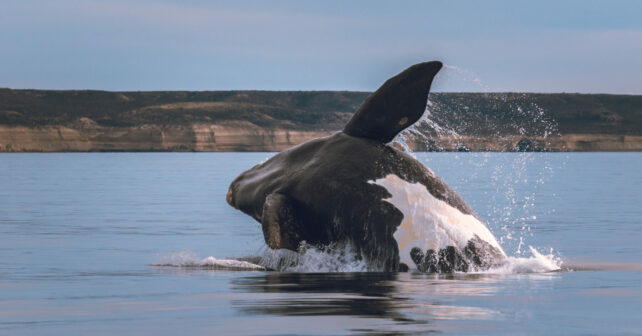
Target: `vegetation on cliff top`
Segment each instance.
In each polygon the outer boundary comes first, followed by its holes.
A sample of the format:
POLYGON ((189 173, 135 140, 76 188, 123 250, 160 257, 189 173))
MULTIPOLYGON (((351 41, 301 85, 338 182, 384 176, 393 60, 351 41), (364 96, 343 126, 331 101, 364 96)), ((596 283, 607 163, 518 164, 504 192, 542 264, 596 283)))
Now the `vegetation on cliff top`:
MULTIPOLYGON (((260 127, 306 130, 340 130, 370 93, 364 92, 328 91, 174 91, 140 92, 77 91, 25 90, 0 89, 0 125, 36 127, 50 125, 73 125, 79 121, 89 119, 101 126, 178 125, 197 123, 218 123, 228 121, 248 121, 260 127)), ((539 113, 538 117, 556 121, 559 133, 588 133, 642 135, 642 96, 628 95, 578 94, 484 93, 432 93, 430 98, 436 111, 435 117, 451 125, 458 125, 457 133, 471 135, 487 135, 489 128, 479 126, 493 124, 492 132, 507 134, 515 133, 514 125, 528 121, 529 116, 520 112, 539 113)))

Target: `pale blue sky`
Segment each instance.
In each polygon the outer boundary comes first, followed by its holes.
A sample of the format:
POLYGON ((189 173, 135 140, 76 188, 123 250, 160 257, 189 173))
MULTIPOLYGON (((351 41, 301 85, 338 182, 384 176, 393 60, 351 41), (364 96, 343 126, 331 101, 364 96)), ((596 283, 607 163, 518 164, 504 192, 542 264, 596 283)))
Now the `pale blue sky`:
POLYGON ((373 90, 387 78, 413 63, 437 59, 453 67, 444 70, 435 84, 437 91, 484 91, 642 93, 642 1, 328 1, 268 1, 34 0, 2 0, 0 7, 0 87, 58 89, 151 90, 203 90, 248 89, 281 90, 373 90))

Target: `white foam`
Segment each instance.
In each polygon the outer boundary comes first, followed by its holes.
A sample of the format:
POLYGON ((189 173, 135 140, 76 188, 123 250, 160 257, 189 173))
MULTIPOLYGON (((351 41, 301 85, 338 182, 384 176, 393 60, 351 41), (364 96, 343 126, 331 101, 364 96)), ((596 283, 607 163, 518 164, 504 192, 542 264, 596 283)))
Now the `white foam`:
POLYGON ((523 257, 507 257, 504 263, 486 270, 475 272, 476 273, 499 274, 526 273, 538 273, 558 271, 561 270, 562 260, 551 253, 549 254, 542 254, 530 245, 529 247, 532 256, 527 258, 523 257))
MULTIPOLYGON (((358 256, 349 244, 334 244, 321 248, 316 247, 303 243, 296 252, 284 249, 275 250, 265 247, 259 264, 268 269, 284 272, 303 272, 307 273, 322 272, 353 272, 382 271, 373 266, 377 263, 370 263, 358 256)), ((562 262, 561 258, 555 256, 552 252, 548 254, 539 253, 535 248, 529 246, 531 257, 508 257, 500 264, 485 270, 474 270, 469 273, 498 274, 535 273, 553 272, 561 270, 562 262)))
POLYGON ((369 267, 367 261, 360 257, 348 243, 338 244, 333 244, 321 248, 312 246, 304 242, 300 246, 297 252, 284 249, 274 250, 267 248, 264 252, 261 258, 260 264, 269 269, 287 272, 353 272, 378 271, 369 267))
POLYGON ((266 269, 262 266, 245 261, 233 259, 218 259, 212 256, 202 259, 197 258, 193 253, 186 251, 177 252, 161 258, 161 262, 152 265, 155 266, 190 267, 203 268, 208 268, 224 270, 264 270, 266 269))
POLYGON ((430 194, 426 187, 419 183, 410 183, 391 173, 383 178, 370 182, 385 187, 393 197, 383 200, 392 204, 403 213, 404 219, 393 235, 397 242, 400 252, 400 260, 410 266, 415 265, 410 258, 410 250, 414 247, 418 247, 423 250, 444 248, 450 245, 463 249, 471 238, 476 236, 495 247, 505 255, 501 247, 494 236, 486 226, 474 216, 465 214, 456 208, 430 194))
MULTIPOLYGON (((192 268, 201 268, 219 270, 253 271, 269 269, 284 272, 304 272, 308 273, 321 272, 355 272, 380 271, 358 256, 349 244, 334 244, 321 248, 316 247, 303 243, 297 252, 285 249, 273 250, 266 247, 260 259, 260 265, 237 259, 218 259, 212 256, 202 259, 187 251, 173 253, 162 258, 160 262, 152 265, 157 266, 192 268)), ((531 273, 553 272, 561 270, 562 260, 552 254, 541 254, 534 247, 529 247, 532 257, 507 257, 503 263, 489 269, 470 272, 472 273, 495 274, 531 273)))

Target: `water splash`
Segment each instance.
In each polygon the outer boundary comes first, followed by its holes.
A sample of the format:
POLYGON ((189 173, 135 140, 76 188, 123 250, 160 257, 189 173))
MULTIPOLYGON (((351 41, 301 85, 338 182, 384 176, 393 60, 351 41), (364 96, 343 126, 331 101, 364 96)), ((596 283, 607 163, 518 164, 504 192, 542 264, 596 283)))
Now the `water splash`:
POLYGON ((557 123, 538 102, 535 95, 523 93, 492 93, 473 72, 454 66, 446 65, 439 76, 465 83, 474 83, 476 93, 431 93, 423 117, 411 127, 402 132, 393 142, 401 144, 410 149, 424 151, 544 151, 551 147, 552 136, 560 135, 557 123))
MULTIPOLYGON (((285 249, 273 250, 265 247, 259 262, 259 264, 267 269, 283 272, 323 273, 328 272, 365 272, 382 271, 373 264, 360 257, 350 244, 333 244, 323 247, 317 247, 303 243, 297 252, 285 249)), ((469 273, 496 274, 541 273, 558 271, 562 269, 562 259, 555 255, 552 250, 547 254, 540 253, 533 247, 529 245, 530 256, 514 257, 509 256, 500 264, 484 270, 474 270, 469 273)))
MULTIPOLYGON (((359 256, 349 244, 334 244, 323 247, 316 247, 303 243, 297 252, 283 249, 273 250, 266 247, 261 256, 250 259, 257 260, 257 264, 237 259, 218 259, 214 257, 198 258, 194 253, 185 251, 178 252, 162 257, 160 261, 150 266, 174 267, 186 270, 246 271, 263 271, 270 270, 282 272, 320 273, 335 272, 372 272, 381 271, 359 256)), ((562 260, 551 252, 547 254, 541 254, 534 248, 529 246, 531 257, 508 257, 504 263, 488 269, 469 272, 475 274, 504 274, 527 273, 541 273, 558 271, 562 269, 562 260)))
POLYGON ((529 245, 529 250, 531 253, 531 257, 508 257, 505 263, 486 270, 481 270, 473 273, 496 274, 532 273, 541 273, 558 271, 562 269, 562 259, 554 254, 552 249, 549 254, 541 254, 533 247, 529 245))
MULTIPOLYGON (((456 156, 456 160, 461 160, 461 168, 471 172, 469 176, 453 184, 465 184, 476 177, 476 170, 492 169, 493 173, 488 185, 486 208, 491 209, 483 216, 490 229, 498 235, 500 243, 507 252, 511 252, 518 256, 525 254, 528 238, 533 237, 532 228, 537 224, 537 218, 534 214, 538 189, 550 179, 554 172, 552 163, 547 158, 538 170, 531 169, 536 160, 533 151, 545 151, 550 144, 551 137, 560 135, 557 124, 553 118, 527 94, 515 93, 489 93, 488 89, 474 72, 447 64, 439 75, 448 79, 466 83, 474 83, 483 93, 431 93, 423 118, 400 134, 393 142, 403 144, 403 148, 412 155, 412 150, 433 151, 519 151, 519 154, 502 157, 492 168, 488 155, 456 156)), ((556 210, 550 209, 549 214, 556 210)))
POLYGON ((490 87, 486 85, 476 73, 472 71, 459 66, 444 64, 442 70, 437 75, 434 81, 435 85, 435 91, 439 91, 443 87, 455 86, 459 88, 465 88, 459 91, 480 92, 490 92, 490 87))
POLYGON ((195 268, 221 270, 229 270, 248 271, 265 270, 265 267, 247 261, 235 259, 218 259, 212 256, 206 258, 200 259, 193 253, 189 251, 180 251, 161 257, 159 262, 151 265, 155 266, 178 267, 183 268, 195 268))
POLYGON ((369 262, 362 258, 358 252, 348 243, 334 243, 327 246, 317 247, 303 242, 296 252, 284 249, 274 250, 266 247, 262 255, 259 263, 269 269, 287 272, 355 272, 376 271, 369 262))

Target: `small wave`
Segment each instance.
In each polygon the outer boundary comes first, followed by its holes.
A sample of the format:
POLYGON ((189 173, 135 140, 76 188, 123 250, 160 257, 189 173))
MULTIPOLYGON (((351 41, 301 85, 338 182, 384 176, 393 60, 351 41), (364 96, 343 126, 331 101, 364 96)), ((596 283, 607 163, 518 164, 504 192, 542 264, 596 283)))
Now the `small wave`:
POLYGON ((179 267, 190 268, 197 268, 219 270, 265 270, 265 267, 244 260, 232 259, 218 259, 212 256, 202 259, 197 258, 193 253, 186 251, 176 252, 162 258, 160 262, 152 265, 153 266, 179 267))
MULTIPOLYGON (((380 270, 376 267, 377 263, 370 263, 359 255, 349 243, 333 244, 323 247, 316 247, 303 242, 297 251, 282 249, 275 250, 265 247, 260 257, 256 258, 256 263, 238 259, 218 259, 212 256, 202 259, 197 257, 191 252, 177 252, 161 258, 161 261, 151 266, 158 266, 205 269, 214 270, 256 271, 272 270, 282 272, 322 273, 331 272, 375 272, 380 270)), ((553 272, 562 270, 562 260, 554 255, 539 253, 534 247, 529 247, 532 255, 531 257, 508 257, 504 262, 489 269, 473 271, 469 273, 494 274, 539 273, 553 272)))
POLYGON ((531 257, 507 257, 506 262, 486 270, 475 272, 476 273, 499 274, 528 273, 538 273, 553 272, 562 270, 562 259, 552 254, 545 254, 539 253, 533 246, 528 246, 532 255, 531 257))
POLYGON ((565 261, 564 268, 569 270, 576 271, 642 271, 642 262, 634 261, 616 261, 594 260, 583 260, 573 260, 565 261))
MULTIPOLYGON (((275 250, 266 248, 258 263, 267 269, 285 272, 357 272, 380 271, 375 265, 360 257, 350 244, 334 244, 320 248, 303 243, 297 252, 283 249, 275 250)), ((562 259, 552 254, 541 254, 534 247, 529 247, 532 255, 531 257, 508 257, 505 261, 498 265, 488 269, 471 272, 472 273, 497 274, 532 273, 539 273, 554 272, 562 270, 562 259)))

